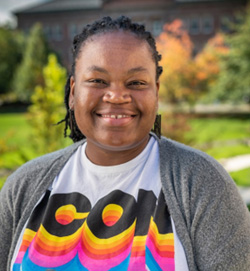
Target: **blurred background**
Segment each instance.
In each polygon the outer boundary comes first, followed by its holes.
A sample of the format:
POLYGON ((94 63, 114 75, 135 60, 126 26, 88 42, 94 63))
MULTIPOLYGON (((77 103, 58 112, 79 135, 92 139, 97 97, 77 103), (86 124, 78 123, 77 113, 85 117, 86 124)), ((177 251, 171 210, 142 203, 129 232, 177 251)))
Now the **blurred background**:
POLYGON ((84 25, 104 16, 118 17, 120 15, 127 15, 137 22, 145 24, 146 28, 155 36, 158 48, 162 56, 161 64, 164 71, 161 77, 160 100, 160 112, 162 116, 162 134, 168 137, 206 152, 222 163, 237 185, 246 203, 250 209, 250 33, 250 7, 248 1, 240 0, 99 0, 0 0, 0 175, 0 189, 9 174, 28 160, 71 144, 71 140, 64 138, 64 124, 55 125, 65 117, 64 100, 64 87, 72 59, 71 52, 71 44, 74 36, 81 31, 84 25))

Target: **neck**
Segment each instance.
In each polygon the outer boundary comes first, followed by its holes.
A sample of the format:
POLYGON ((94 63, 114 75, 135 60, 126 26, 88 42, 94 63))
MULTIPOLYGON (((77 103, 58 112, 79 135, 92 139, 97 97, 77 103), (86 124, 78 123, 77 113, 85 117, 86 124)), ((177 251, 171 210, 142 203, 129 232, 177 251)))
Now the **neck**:
POLYGON ((147 137, 140 142, 134 146, 130 148, 128 147, 121 148, 113 147, 102 147, 98 146, 87 140, 86 153, 86 155, 91 162, 97 165, 104 166, 112 166, 122 164, 127 162, 131 160, 137 156, 143 151, 147 144, 149 140, 150 136, 147 137))

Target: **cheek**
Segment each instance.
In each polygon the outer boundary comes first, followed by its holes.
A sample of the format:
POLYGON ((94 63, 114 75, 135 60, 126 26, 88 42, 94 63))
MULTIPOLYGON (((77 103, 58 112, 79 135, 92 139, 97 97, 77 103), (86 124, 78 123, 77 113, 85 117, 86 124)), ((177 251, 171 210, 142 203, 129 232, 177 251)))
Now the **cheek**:
POLYGON ((79 110, 83 109, 86 110, 90 108, 95 106, 95 105, 99 99, 94 91, 89 91, 85 89, 81 89, 80 91, 76 91, 75 98, 75 104, 81 108, 76 108, 79 110))
POLYGON ((147 95, 147 97, 142 97, 142 100, 140 100, 144 102, 140 102, 140 106, 142 106, 143 107, 145 112, 150 115, 155 115, 157 111, 158 105, 158 101, 157 97, 155 93, 151 93, 153 94, 147 95))

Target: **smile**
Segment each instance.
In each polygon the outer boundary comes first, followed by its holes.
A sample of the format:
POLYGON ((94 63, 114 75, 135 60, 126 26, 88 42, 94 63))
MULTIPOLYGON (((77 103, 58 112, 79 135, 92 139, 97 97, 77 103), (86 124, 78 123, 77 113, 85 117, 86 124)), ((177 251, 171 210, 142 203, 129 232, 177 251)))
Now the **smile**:
POLYGON ((112 114, 110 115, 104 114, 106 115, 102 115, 100 116, 104 118, 119 119, 126 118, 130 118, 133 116, 129 115, 120 115, 122 114, 116 115, 112 114))

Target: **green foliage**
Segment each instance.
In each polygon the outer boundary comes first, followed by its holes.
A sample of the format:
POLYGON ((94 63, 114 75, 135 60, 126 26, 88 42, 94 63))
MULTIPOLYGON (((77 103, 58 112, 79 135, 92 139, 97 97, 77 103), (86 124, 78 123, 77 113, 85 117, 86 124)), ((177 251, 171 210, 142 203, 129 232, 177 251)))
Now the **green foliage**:
POLYGON ((0 49, 1 47, 0 54, 0 94, 4 94, 10 91, 11 89, 11 84, 13 77, 13 75, 17 67, 18 63, 20 63, 22 56, 23 41, 23 37, 21 33, 6 27, 0 27, 0 49))
POLYGON ((189 143, 187 138, 185 135, 188 130, 189 132, 191 128, 188 122, 188 116, 184 114, 180 114, 171 112, 161 112, 162 118, 162 122, 161 129, 162 135, 163 135, 174 140, 185 143, 189 143))
POLYGON ((250 182, 250 168, 247 168, 239 171, 233 172, 230 173, 231 176, 234 180, 238 186, 248 186, 249 188, 250 182))
POLYGON ((63 105, 64 101, 64 85, 66 81, 66 69, 60 66, 57 61, 55 55, 50 55, 48 59, 48 64, 43 70, 44 87, 40 86, 37 86, 31 98, 32 104, 29 108, 29 119, 30 123, 33 128, 33 141, 39 153, 45 153, 53 151, 60 148, 65 144, 65 140, 63 136, 63 125, 54 125, 65 117, 65 110, 63 105))
POLYGON ((221 71, 217 82, 212 89, 210 96, 210 99, 218 100, 224 102, 230 101, 235 102, 241 102, 250 103, 250 38, 250 4, 244 16, 242 15, 240 22, 234 25, 234 33, 226 38, 226 41, 230 49, 229 53, 221 58, 221 71))
POLYGON ((22 61, 16 72, 13 82, 13 88, 16 94, 18 100, 22 101, 29 102, 32 94, 36 85, 43 85, 43 79, 42 70, 47 60, 48 52, 48 48, 43 32, 42 27, 37 23, 31 30, 30 34, 28 37, 26 47, 22 61))

